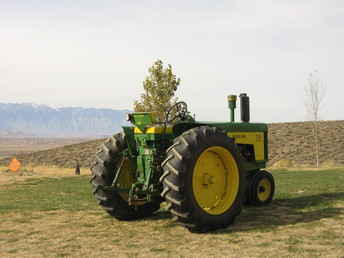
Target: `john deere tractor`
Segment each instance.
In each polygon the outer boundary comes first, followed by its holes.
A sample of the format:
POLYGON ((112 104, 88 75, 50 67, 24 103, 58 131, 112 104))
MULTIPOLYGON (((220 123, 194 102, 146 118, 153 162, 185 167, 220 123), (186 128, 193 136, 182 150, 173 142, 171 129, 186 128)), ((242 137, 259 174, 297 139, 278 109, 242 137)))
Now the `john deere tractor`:
POLYGON ((165 122, 155 122, 154 113, 130 113, 127 118, 134 126, 123 126, 123 132, 108 138, 97 153, 95 161, 92 167, 92 177, 90 181, 93 188, 93 194, 100 205, 110 214, 120 220, 131 220, 149 216, 160 208, 160 203, 166 201, 168 210, 184 225, 191 230, 211 230, 229 226, 240 213, 243 204, 258 205, 265 205, 270 203, 273 197, 275 185, 272 175, 264 170, 268 157, 268 129, 266 124, 260 123, 250 123, 249 98, 246 94, 240 94, 241 122, 235 122, 234 118, 237 96, 233 95, 228 96, 228 103, 230 111, 230 122, 206 122, 196 121, 188 111, 186 103, 178 102, 167 111, 165 122))

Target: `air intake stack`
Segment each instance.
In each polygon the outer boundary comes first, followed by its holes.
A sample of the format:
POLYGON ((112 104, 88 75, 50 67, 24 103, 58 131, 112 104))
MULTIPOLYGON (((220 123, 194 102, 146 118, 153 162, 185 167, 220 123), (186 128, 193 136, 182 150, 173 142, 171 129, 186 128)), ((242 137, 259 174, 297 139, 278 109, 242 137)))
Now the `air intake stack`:
POLYGON ((234 116, 235 112, 236 104, 237 96, 235 95, 229 95, 228 98, 228 106, 230 110, 230 121, 233 122, 235 121, 235 114, 234 116))

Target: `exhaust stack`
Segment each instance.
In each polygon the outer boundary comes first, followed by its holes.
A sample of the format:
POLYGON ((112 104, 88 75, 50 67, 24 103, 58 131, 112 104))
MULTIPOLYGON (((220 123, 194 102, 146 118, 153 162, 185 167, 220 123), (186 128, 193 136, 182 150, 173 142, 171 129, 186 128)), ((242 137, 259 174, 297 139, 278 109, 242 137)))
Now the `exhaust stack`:
POLYGON ((240 97, 240 105, 241 121, 243 122, 247 122, 247 124, 250 120, 250 111, 249 102, 249 98, 246 93, 241 93, 239 97, 240 97))

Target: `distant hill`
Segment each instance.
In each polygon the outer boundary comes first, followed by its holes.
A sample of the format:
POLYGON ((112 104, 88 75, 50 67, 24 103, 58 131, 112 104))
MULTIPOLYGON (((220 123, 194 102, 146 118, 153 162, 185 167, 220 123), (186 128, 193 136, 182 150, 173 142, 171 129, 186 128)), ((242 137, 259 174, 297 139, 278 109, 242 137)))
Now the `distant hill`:
MULTIPOLYGON (((275 123, 269 124, 269 164, 277 166, 314 166, 315 162, 314 149, 314 139, 312 135, 312 126, 311 122, 295 122, 291 123, 275 123)), ((329 166, 344 166, 344 120, 338 121, 319 121, 320 161, 320 165, 324 167, 329 166)))
MULTIPOLYGON (((51 166, 64 167, 71 168, 75 167, 77 161, 79 161, 82 167, 89 167, 94 159, 95 153, 101 145, 104 139, 98 139, 81 143, 68 145, 61 147, 53 148, 48 150, 44 150, 31 153, 21 154, 15 156, 22 162, 24 166, 29 165, 38 166, 36 165, 51 166)), ((11 158, 0 159, 0 165, 6 165, 10 163, 11 158)))
MULTIPOLYGON (((310 122, 296 122, 294 123, 277 123, 269 124, 269 166, 284 167, 298 167, 302 166, 309 167, 314 166, 315 162, 313 147, 312 129, 310 122)), ((89 167, 94 158, 95 153, 104 140, 100 139, 66 146, 43 151, 36 152, 29 154, 21 154, 16 157, 26 164, 71 167, 75 167, 75 160, 79 160, 83 167, 89 167)), ((322 121, 320 124, 320 162, 321 166, 344 166, 344 121, 322 121)), ((8 164, 9 159, 2 159, 0 163, 4 165, 8 164)))
POLYGON ((79 143, 89 141, 92 139, 88 138, 75 138, 77 137, 69 138, 60 138, 54 137, 50 138, 46 137, 41 138, 35 137, 18 137, 14 138, 9 136, 7 137, 0 137, 0 158, 11 157, 14 155, 17 156, 21 154, 30 153, 45 150, 52 149, 63 146, 79 143))
POLYGON ((66 107, 62 108, 53 108, 45 105, 27 104, 22 104, 0 103, 0 137, 28 137, 32 136, 43 137, 80 137, 84 138, 89 137, 102 137, 113 134, 115 132, 119 131, 121 126, 126 124, 125 118, 125 114, 129 112, 128 110, 101 109, 97 108, 66 107))

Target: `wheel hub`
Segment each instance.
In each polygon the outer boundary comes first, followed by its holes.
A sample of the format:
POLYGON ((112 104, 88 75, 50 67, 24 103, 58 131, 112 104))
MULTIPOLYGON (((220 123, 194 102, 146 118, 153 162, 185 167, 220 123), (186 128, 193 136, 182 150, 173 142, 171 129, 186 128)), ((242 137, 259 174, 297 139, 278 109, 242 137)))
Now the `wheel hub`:
POLYGON ((263 202, 269 199, 270 196, 272 191, 272 187, 270 182, 267 178, 263 178, 259 181, 257 189, 257 195, 259 200, 263 202))
POLYGON ((264 186, 260 186, 259 188, 259 192, 262 193, 266 191, 265 187, 264 186))
POLYGON ((208 187, 214 184, 215 183, 214 180, 214 176, 211 175, 206 172, 204 172, 203 175, 203 181, 202 185, 205 187, 208 187))

